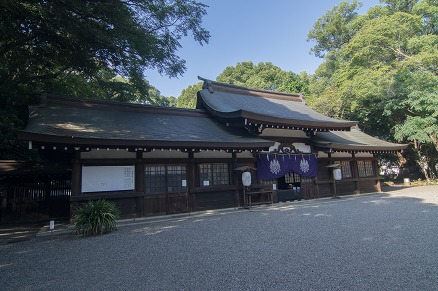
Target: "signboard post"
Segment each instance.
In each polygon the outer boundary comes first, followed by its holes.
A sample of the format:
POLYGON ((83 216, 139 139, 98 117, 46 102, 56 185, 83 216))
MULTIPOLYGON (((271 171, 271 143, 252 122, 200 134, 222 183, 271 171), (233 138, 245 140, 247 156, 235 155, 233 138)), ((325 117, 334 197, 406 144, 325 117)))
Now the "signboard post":
POLYGON ((49 225, 49 227, 51 235, 51 240, 52 238, 53 231, 55 227, 54 220, 50 220, 49 225))
POLYGON ((326 167, 332 169, 333 188, 333 194, 332 198, 334 199, 338 198, 337 195, 336 182, 342 179, 342 172, 339 164, 332 164, 326 167))

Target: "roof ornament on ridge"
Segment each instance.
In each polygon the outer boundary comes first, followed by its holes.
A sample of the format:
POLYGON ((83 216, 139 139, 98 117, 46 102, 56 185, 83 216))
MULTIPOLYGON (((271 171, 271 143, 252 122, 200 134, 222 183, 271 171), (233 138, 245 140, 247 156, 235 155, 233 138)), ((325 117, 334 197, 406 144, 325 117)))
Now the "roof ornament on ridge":
POLYGON ((214 92, 214 91, 210 80, 203 78, 199 76, 198 75, 198 79, 204 82, 202 86, 202 89, 207 89, 212 95, 214 92))

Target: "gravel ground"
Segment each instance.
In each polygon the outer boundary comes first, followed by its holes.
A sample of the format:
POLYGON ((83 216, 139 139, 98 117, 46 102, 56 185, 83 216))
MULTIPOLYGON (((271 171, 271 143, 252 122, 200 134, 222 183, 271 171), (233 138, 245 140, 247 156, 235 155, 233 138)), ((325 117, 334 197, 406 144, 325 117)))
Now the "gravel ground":
POLYGON ((7 290, 438 290, 438 186, 419 187, 392 188, 386 193, 378 194, 277 204, 273 207, 262 207, 249 211, 231 210, 214 214, 206 213, 162 221, 146 221, 142 224, 120 227, 118 231, 103 236, 83 238, 71 235, 59 235, 52 237, 39 237, 28 242, 0 245, 0 290, 7 290))

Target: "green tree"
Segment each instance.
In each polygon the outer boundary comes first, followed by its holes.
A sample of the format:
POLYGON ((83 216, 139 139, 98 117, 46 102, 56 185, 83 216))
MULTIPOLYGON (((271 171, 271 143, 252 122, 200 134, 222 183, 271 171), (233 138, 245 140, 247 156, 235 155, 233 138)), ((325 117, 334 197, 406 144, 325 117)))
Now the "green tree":
POLYGON ((410 13, 412 10, 414 6, 418 1, 419 0, 382 0, 379 2, 386 4, 386 8, 391 12, 403 12, 410 13))
POLYGON ((430 35, 431 34, 438 35, 438 9, 437 4, 435 0, 423 0, 414 5, 412 9, 412 13, 421 16, 423 21, 424 34, 430 35))
POLYGON ((137 102, 139 103, 155 105, 167 107, 176 107, 177 98, 176 100, 176 98, 172 96, 168 97, 161 95, 161 92, 157 89, 156 88, 151 86, 149 90, 149 98, 150 100, 146 102, 137 102))
POLYGON ((176 107, 185 108, 192 108, 192 109, 196 108, 197 98, 197 92, 201 90, 202 88, 202 82, 196 83, 198 84, 188 86, 188 88, 184 89, 179 97, 177 98, 176 103, 176 107))
POLYGON ((308 34, 308 40, 316 41, 315 45, 311 50, 317 57, 324 57, 327 52, 333 52, 338 50, 351 39, 355 32, 353 24, 358 15, 357 9, 363 6, 361 2, 355 0, 351 3, 349 3, 344 1, 325 13, 322 17, 318 19, 308 34))
POLYGON ((269 62, 265 63, 261 62, 255 66, 252 61, 238 63, 235 67, 229 66, 216 78, 217 81, 230 84, 252 88, 268 90, 272 90, 289 93, 308 93, 308 85, 309 79, 306 73, 302 73, 298 75, 292 72, 287 72, 282 70, 278 67, 269 62))
POLYGON ((381 1, 384 5, 371 8, 365 15, 356 15, 353 10, 354 6, 343 4, 326 13, 317 23, 308 38, 317 42, 313 50, 317 55, 325 57, 325 61, 311 78, 309 104, 317 110, 335 116, 359 121, 366 132, 389 140, 408 141, 412 143, 417 163, 427 179, 432 172, 436 177, 434 162, 438 153, 437 138, 438 119, 437 114, 438 39, 437 32, 438 16, 438 2, 429 0, 412 1, 406 0, 381 1), (350 8, 347 14, 337 13, 343 5, 350 8), (342 23, 338 27, 333 23, 342 23), (347 29, 334 29, 340 27, 347 29))
POLYGON ((177 55, 181 38, 191 34, 195 40, 202 45, 209 41, 209 32, 202 27, 202 19, 206 12, 206 6, 193 0, 172 0, 168 1, 154 0, 127 1, 117 0, 100 1, 26 0, 6 0, 0 2, 0 117, 0 142, 1 158, 15 158, 13 147, 18 146, 11 129, 23 127, 26 122, 28 105, 36 103, 41 92, 78 96, 82 94, 93 97, 126 101, 153 102, 149 97, 149 85, 142 74, 147 69, 153 69, 163 74, 173 77, 183 74, 186 68, 185 61, 177 55))

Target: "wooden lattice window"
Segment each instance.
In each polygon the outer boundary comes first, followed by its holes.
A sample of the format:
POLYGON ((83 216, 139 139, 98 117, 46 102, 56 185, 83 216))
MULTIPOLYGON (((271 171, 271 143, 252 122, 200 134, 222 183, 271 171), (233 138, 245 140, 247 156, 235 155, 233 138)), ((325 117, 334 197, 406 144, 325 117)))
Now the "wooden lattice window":
POLYGON ((183 191, 182 181, 186 179, 186 165, 170 165, 159 164, 155 165, 145 165, 145 189, 146 193, 167 192, 176 192, 183 191))
POLYGON ((229 169, 227 163, 204 163, 198 165, 199 180, 201 186, 222 185, 229 185, 229 169))
POLYGON ((360 177, 370 177, 375 175, 374 170, 372 163, 372 161, 357 161, 359 176, 360 177))
POLYGON ((168 192, 177 192, 184 191, 185 187, 181 181, 186 180, 186 166, 184 165, 168 165, 167 168, 167 184, 168 192))
POLYGON ((351 178, 352 176, 351 166, 350 161, 337 161, 335 163, 340 165, 342 174, 342 178, 351 178))

